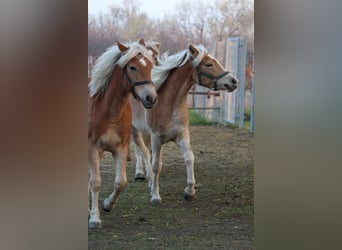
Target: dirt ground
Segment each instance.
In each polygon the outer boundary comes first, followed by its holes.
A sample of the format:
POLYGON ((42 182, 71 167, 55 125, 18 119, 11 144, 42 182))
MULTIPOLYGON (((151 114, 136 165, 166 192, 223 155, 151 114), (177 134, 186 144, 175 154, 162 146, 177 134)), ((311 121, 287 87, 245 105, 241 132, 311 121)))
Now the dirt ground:
MULTIPOLYGON (((163 166, 160 178, 160 194, 164 203, 153 206, 149 204, 150 196, 147 190, 147 181, 134 181, 135 165, 135 159, 127 163, 127 174, 128 184, 125 190, 121 195, 115 208, 109 214, 101 211, 102 229, 88 229, 88 249, 203 249, 253 249, 254 232, 253 227, 253 163, 254 157, 253 136, 249 131, 215 126, 192 126, 190 129, 191 143, 195 158, 195 174, 197 185, 197 192, 194 200, 190 202, 184 200, 183 193, 186 183, 186 172, 184 162, 177 146, 173 143, 166 144, 163 149, 163 166)), ((101 164, 102 190, 100 194, 100 199, 105 199, 112 192, 114 177, 113 161, 110 154, 106 154, 101 164)))

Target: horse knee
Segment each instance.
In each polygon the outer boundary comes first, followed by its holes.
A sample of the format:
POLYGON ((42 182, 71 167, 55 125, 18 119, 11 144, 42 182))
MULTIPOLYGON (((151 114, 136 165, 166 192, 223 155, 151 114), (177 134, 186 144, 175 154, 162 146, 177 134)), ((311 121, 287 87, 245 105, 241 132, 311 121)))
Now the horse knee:
POLYGON ((92 191, 99 192, 101 188, 101 180, 97 178, 92 178, 88 181, 90 182, 90 186, 92 191))
POLYGON ((185 156, 184 154, 184 159, 186 164, 193 164, 194 160, 194 155, 192 151, 188 152, 185 156))
POLYGON ((114 188, 120 192, 125 188, 127 184, 127 180, 123 180, 115 182, 114 186, 116 187, 114 188))

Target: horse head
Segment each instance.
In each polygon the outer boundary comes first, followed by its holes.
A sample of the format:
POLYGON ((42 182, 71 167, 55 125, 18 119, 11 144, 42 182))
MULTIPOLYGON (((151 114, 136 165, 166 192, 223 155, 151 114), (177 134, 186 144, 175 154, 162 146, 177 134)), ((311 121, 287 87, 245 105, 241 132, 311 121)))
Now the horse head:
MULTIPOLYGON (((230 92, 234 91, 238 85, 238 79, 220 64, 217 59, 208 54, 205 54, 202 59, 196 67, 196 76, 193 77, 198 84, 211 89, 216 90, 226 90, 230 92)), ((188 48, 192 58, 196 58, 198 56, 199 52, 197 48, 191 44, 189 44, 188 48)))
POLYGON ((130 85, 130 90, 134 98, 141 101, 144 107, 148 109, 152 108, 156 104, 158 97, 155 88, 154 84, 151 79, 151 72, 153 65, 153 60, 146 48, 145 44, 143 39, 140 39, 139 44, 129 47, 127 47, 119 42, 117 42, 118 47, 122 55, 125 55, 130 50, 137 50, 134 55, 125 65, 123 69, 125 77, 127 78, 127 81, 130 85))

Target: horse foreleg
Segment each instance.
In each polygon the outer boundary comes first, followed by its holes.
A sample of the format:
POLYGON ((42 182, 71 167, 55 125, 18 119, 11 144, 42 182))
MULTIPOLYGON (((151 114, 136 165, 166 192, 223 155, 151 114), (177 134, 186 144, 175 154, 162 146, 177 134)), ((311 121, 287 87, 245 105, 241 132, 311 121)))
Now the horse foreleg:
POLYGON ((194 165, 194 155, 191 149, 189 132, 187 131, 180 139, 176 141, 177 144, 180 148, 185 162, 187 174, 187 185, 185 189, 184 190, 184 199, 188 201, 190 201, 194 198, 195 192, 195 186, 194 165))
POLYGON ((89 174, 88 191, 89 189, 89 185, 90 187, 92 202, 90 213, 90 219, 89 217, 88 227, 91 228, 101 228, 101 222, 100 215, 98 207, 98 200, 99 192, 101 188, 100 164, 100 154, 96 147, 92 145, 91 144, 88 148, 88 162, 89 174))
POLYGON ((103 210, 109 213, 116 203, 118 198, 120 194, 124 189, 127 183, 126 172, 126 165, 128 149, 128 143, 118 149, 116 153, 113 153, 114 160, 115 162, 116 174, 114 184, 114 189, 112 193, 108 198, 103 201, 103 210))
POLYGON ((159 193, 159 177, 162 167, 162 145, 160 140, 158 136, 153 136, 151 137, 152 155, 152 167, 154 175, 154 177, 152 183, 151 192, 152 196, 151 200, 151 204, 157 204, 162 202, 162 200, 159 193))

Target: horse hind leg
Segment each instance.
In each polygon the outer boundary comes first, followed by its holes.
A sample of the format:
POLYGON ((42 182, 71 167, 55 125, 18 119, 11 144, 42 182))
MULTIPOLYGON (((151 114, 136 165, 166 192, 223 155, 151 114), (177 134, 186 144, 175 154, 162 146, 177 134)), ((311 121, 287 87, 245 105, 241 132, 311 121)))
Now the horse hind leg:
POLYGON ((146 176, 143 167, 143 162, 142 155, 140 151, 140 150, 137 145, 135 145, 134 150, 135 151, 136 165, 135 175, 134 179, 137 180, 145 180, 146 178, 146 176))
POLYGON ((129 143, 128 151, 127 156, 127 161, 131 162, 132 161, 131 152, 131 143, 129 143))
POLYGON ((152 168, 152 163, 151 165, 152 160, 150 146, 150 135, 146 136, 145 134, 142 138, 143 140, 141 144, 142 156, 143 156, 142 159, 144 163, 145 167, 146 174, 148 181, 148 185, 149 191, 151 191, 152 181, 154 177, 154 174, 152 168))
POLYGON ((94 146, 90 146, 88 150, 88 158, 89 178, 88 189, 90 188, 92 201, 91 208, 89 215, 88 227, 91 228, 101 228, 102 224, 98 207, 98 200, 99 194, 101 187, 100 164, 100 155, 98 151, 94 146))
POLYGON ((108 198, 103 201, 102 205, 102 209, 106 212, 110 212, 115 205, 121 192, 123 191, 127 183, 126 170, 126 164, 128 149, 128 143, 117 150, 117 153, 113 153, 114 161, 115 161, 116 175, 114 183, 114 189, 112 193, 108 198))
POLYGON ((186 133, 181 139, 176 142, 180 148, 185 162, 187 174, 187 185, 185 189, 184 190, 184 199, 188 201, 189 201, 193 200, 196 191, 195 190, 195 186, 194 165, 194 155, 191 149, 189 133, 186 133))
POLYGON ((143 167, 142 157, 142 153, 140 149, 141 147, 141 132, 139 132, 136 128, 132 127, 131 136, 131 140, 133 143, 134 147, 134 151, 136 160, 135 179, 136 180, 145 180, 146 178, 143 167))
POLYGON ((145 141, 149 144, 149 137, 144 139, 142 133, 136 130, 135 130, 134 134, 133 139, 135 145, 136 161, 136 168, 135 179, 143 179, 143 181, 147 176, 148 182, 149 180, 148 185, 149 189, 151 188, 152 180, 152 179, 154 175, 152 171, 151 161, 151 157, 149 148, 145 145, 145 141), (145 166, 146 176, 145 175, 142 162, 143 162, 145 166))

